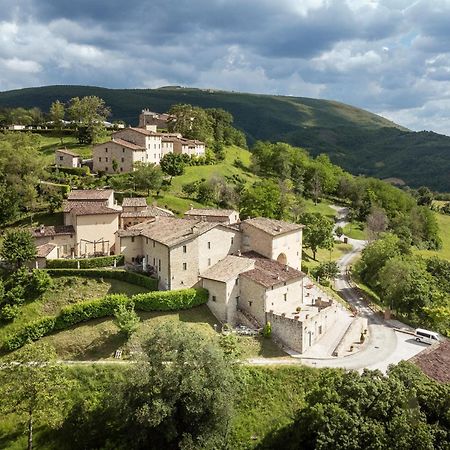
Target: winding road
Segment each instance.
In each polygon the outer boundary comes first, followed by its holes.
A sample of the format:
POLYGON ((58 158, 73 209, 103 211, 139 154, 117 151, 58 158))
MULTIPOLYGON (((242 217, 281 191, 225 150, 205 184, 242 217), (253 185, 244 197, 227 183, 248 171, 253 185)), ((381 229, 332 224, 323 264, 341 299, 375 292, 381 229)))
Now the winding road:
MULTIPOLYGON (((337 367, 360 370, 365 368, 378 369, 385 372, 390 364, 394 364, 410 358, 428 347, 421 343, 417 343, 409 333, 405 332, 409 328, 400 322, 392 320, 385 320, 375 312, 359 297, 358 292, 352 285, 348 273, 348 269, 352 261, 367 245, 366 241, 348 238, 348 243, 352 245, 352 249, 337 261, 340 271, 335 283, 336 289, 341 296, 358 311, 358 316, 367 318, 368 324, 369 337, 359 351, 349 355, 340 357, 306 358, 301 356, 294 358, 271 359, 265 358, 255 358, 247 361, 251 364, 260 365, 283 364, 303 364, 316 367, 337 367)), ((335 228, 339 226, 344 227, 347 223, 348 208, 339 206, 331 206, 337 211, 335 228)))

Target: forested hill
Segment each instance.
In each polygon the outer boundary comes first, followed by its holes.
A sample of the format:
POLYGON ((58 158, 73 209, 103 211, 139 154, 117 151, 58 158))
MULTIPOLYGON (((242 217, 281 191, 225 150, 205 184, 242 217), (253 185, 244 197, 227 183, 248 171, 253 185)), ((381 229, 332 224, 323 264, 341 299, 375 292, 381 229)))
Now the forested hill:
POLYGON ((82 86, 49 86, 0 92, 0 107, 38 107, 47 112, 53 100, 66 101, 75 96, 96 95, 104 99, 111 108, 114 120, 122 120, 131 124, 136 124, 139 112, 145 107, 158 112, 165 112, 175 103, 188 103, 206 108, 219 107, 231 112, 235 119, 235 125, 245 131, 250 144, 257 140, 283 141, 308 149, 311 154, 328 153, 333 161, 354 174, 365 174, 383 178, 391 177, 400 178, 413 188, 424 184, 436 190, 450 191, 450 137, 428 132, 413 132, 370 112, 337 102, 299 97, 273 96, 175 87, 167 87, 156 89, 111 89, 82 86))

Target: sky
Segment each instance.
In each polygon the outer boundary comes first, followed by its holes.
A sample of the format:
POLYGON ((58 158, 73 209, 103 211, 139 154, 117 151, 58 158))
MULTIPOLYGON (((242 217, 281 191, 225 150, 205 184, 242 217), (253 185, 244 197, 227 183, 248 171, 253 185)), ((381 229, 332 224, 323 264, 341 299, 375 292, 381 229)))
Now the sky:
POLYGON ((450 135, 450 0, 127 0, 0 0, 0 91, 53 84, 74 84, 120 88, 154 88, 167 85, 176 85, 257 93, 301 96, 336 100, 369 110, 414 130, 430 130, 450 135))

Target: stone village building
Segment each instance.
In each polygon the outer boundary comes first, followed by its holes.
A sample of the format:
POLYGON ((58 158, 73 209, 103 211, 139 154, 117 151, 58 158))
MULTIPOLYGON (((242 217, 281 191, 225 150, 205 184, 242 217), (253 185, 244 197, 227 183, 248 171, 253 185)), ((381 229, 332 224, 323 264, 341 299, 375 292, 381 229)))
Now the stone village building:
POLYGON ((202 141, 185 139, 178 133, 160 133, 156 131, 156 126, 148 125, 144 128, 131 127, 122 129, 113 133, 110 141, 94 146, 93 151, 93 168, 94 172, 118 173, 125 173, 133 171, 134 167, 137 162, 154 164, 159 165, 161 158, 168 153, 183 154, 187 154, 191 156, 203 156, 205 153, 205 145, 202 141))
POLYGON ((237 211, 212 209, 190 209, 183 219, 175 218, 169 210, 147 205, 144 198, 125 198, 120 207, 115 203, 113 190, 73 190, 64 204, 64 226, 41 226, 33 230, 37 248, 36 266, 45 267, 45 259, 116 254, 123 254, 127 264, 133 264, 153 273, 158 279, 160 289, 171 290, 192 287, 205 287, 209 292, 208 307, 221 323, 249 323, 260 326, 270 322, 273 334, 278 340, 294 350, 303 352, 317 341, 336 321, 337 305, 330 301, 305 295, 305 276, 301 269, 302 225, 266 218, 252 218, 240 222, 237 211))
POLYGON ((273 335, 287 346, 302 353, 317 341, 336 321, 338 307, 333 302, 304 296, 304 275, 301 270, 302 226, 272 219, 255 218, 229 224, 228 220, 212 221, 211 217, 229 218, 236 214, 214 210, 196 210, 182 219, 160 216, 127 229, 118 231, 115 247, 125 258, 127 263, 136 263, 151 270, 159 281, 159 288, 172 290, 190 287, 205 287, 209 292, 208 307, 221 322, 233 324, 247 321, 262 326, 268 322, 272 324, 273 335))

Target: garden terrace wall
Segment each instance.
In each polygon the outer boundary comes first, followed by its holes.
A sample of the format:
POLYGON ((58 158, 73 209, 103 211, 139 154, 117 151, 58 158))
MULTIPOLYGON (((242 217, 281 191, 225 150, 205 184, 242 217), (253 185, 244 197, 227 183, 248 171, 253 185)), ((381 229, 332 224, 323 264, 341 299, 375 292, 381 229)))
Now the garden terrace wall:
POLYGON ((2 350, 7 352, 15 350, 30 342, 35 341, 55 331, 59 331, 89 320, 113 316, 116 308, 121 304, 129 305, 133 303, 137 311, 173 311, 193 308, 207 302, 209 294, 205 289, 186 289, 182 290, 149 292, 128 297, 122 294, 110 295, 101 298, 75 304, 63 308, 59 315, 46 317, 27 325, 6 339, 2 345, 2 350))
POLYGON ((58 269, 44 269, 50 276, 80 276, 92 278, 101 278, 114 279, 144 287, 152 291, 157 290, 158 280, 144 275, 141 275, 137 273, 124 270, 98 269, 58 269))

